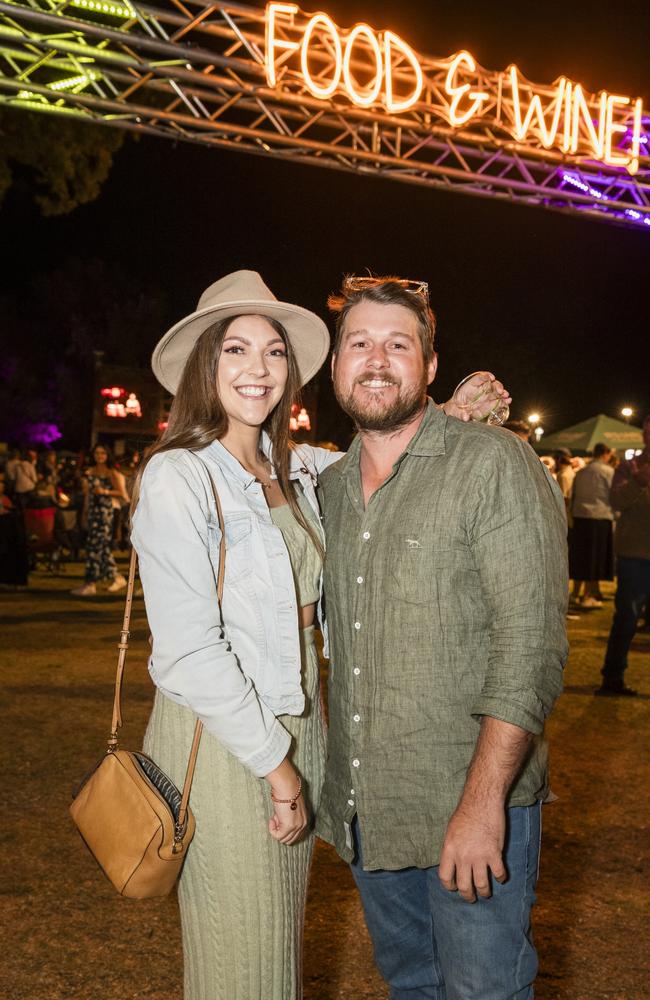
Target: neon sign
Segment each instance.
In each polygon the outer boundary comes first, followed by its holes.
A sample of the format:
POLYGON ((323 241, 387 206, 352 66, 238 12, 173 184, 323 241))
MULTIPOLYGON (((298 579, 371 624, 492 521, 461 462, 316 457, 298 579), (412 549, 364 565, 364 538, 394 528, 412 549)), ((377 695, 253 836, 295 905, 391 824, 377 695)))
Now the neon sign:
POLYGON ((515 142, 532 150, 557 150, 562 156, 583 157, 637 173, 642 141, 642 100, 602 91, 596 96, 585 94, 581 85, 563 76, 551 86, 537 86, 526 81, 515 64, 495 75, 483 72, 469 52, 462 50, 439 64, 449 67, 441 94, 428 87, 418 54, 392 30, 378 31, 362 22, 347 30, 339 28, 328 14, 303 15, 295 3, 268 3, 266 9, 266 35, 265 58, 266 77, 269 87, 281 87, 287 68, 299 72, 305 88, 315 99, 326 101, 342 96, 359 109, 381 106, 391 115, 412 111, 445 118, 453 128, 462 128, 484 115, 515 142))

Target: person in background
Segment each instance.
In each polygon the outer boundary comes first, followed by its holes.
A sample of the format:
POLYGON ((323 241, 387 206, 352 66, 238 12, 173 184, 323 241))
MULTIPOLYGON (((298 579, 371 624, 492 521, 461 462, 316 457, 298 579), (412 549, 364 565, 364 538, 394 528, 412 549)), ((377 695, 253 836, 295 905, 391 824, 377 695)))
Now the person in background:
POLYGON ((617 588, 615 600, 615 611, 602 670, 602 684, 596 693, 600 695, 636 696, 637 692, 625 684, 624 677, 629 649, 644 608, 650 600, 650 413, 643 421, 644 448, 641 455, 620 463, 614 475, 610 494, 612 507, 621 513, 615 534, 617 588))
POLYGON ((70 592, 76 596, 86 597, 96 595, 96 582, 109 579, 108 591, 115 592, 126 587, 126 579, 118 571, 112 552, 113 516, 113 498, 128 499, 124 485, 124 479, 112 466, 108 449, 99 443, 92 451, 94 464, 87 470, 83 483, 84 495, 84 508, 81 522, 87 527, 85 583, 70 592))
POLYGON ((569 573, 573 582, 572 603, 584 609, 602 608, 599 581, 613 579, 613 512, 610 502, 610 490, 614 474, 610 461, 612 450, 605 443, 597 443, 593 451, 593 460, 575 475, 570 502, 572 525, 569 541, 569 573))
POLYGON ((575 471, 570 451, 567 449, 559 449, 555 454, 556 474, 557 481, 564 498, 568 510, 573 483, 575 476, 575 471))
POLYGON ((28 557, 24 523, 22 512, 16 506, 5 492, 5 473, 0 471, 0 585, 9 587, 24 586, 28 584, 28 557))
POLYGON ((21 460, 21 453, 19 448, 13 448, 10 452, 4 468, 5 478, 5 489, 8 496, 13 497, 15 490, 16 468, 21 460))
POLYGON ((42 458, 40 465, 40 471, 42 479, 42 483, 41 492, 47 492, 56 501, 59 481, 59 463, 56 451, 52 450, 48 450, 42 458))
POLYGON ((522 420, 509 420, 502 425, 504 429, 508 430, 527 443, 530 443, 531 428, 529 424, 522 420))
POLYGON ((33 449, 27 449, 23 454, 22 459, 15 464, 14 495, 17 505, 21 510, 26 507, 35 493, 39 478, 36 464, 37 460, 37 452, 33 449))
POLYGON ((540 456, 540 461, 545 465, 553 479, 557 481, 556 468, 556 464, 554 458, 549 455, 544 456, 540 456))

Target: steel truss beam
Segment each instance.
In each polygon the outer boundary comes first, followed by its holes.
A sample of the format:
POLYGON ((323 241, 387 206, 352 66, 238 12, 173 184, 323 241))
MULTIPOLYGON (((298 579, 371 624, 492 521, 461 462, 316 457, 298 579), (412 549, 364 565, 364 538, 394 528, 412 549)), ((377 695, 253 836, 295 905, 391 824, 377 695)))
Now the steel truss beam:
MULTIPOLYGON (((509 131, 514 112, 503 85, 504 74, 476 70, 475 85, 493 95, 483 114, 459 130, 449 125, 449 99, 443 87, 450 61, 421 56, 425 82, 421 101, 405 112, 391 115, 378 105, 365 109, 352 105, 343 93, 322 101, 309 94, 302 74, 279 56, 277 87, 268 87, 264 59, 264 10, 235 3, 215 2, 205 6, 193 0, 168 0, 163 8, 121 0, 0 0, 0 104, 29 110, 70 115, 119 128, 327 167, 542 207, 650 230, 650 170, 648 122, 642 140, 640 166, 637 175, 515 141, 509 131)), ((333 54, 324 43, 309 52, 313 77, 330 80, 333 54)), ((284 31, 288 40, 303 29, 307 18, 299 13, 295 26, 284 31)), ((399 87, 400 65, 393 74, 399 87)))

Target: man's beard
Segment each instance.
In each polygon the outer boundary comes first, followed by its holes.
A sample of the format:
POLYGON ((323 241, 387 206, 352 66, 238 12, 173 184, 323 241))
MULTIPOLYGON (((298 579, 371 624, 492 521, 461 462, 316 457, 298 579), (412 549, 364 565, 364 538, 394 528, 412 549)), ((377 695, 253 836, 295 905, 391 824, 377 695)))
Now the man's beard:
POLYGON ((420 383, 405 393, 397 382, 392 382, 398 389, 396 397, 391 404, 383 407, 380 400, 363 403, 354 396, 355 387, 363 380, 373 376, 367 373, 357 378, 348 392, 344 393, 338 385, 335 370, 334 375, 334 390, 337 401, 342 408, 353 420, 359 430, 386 432, 393 432, 398 430, 409 422, 423 406, 426 400, 427 381, 424 371, 420 383))

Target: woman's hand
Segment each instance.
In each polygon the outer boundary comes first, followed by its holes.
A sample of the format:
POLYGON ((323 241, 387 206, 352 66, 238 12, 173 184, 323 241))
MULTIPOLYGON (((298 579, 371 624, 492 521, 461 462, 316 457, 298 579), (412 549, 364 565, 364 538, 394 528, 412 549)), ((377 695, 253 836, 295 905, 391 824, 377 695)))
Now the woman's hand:
POLYGON ((278 768, 266 775, 266 780, 270 783, 274 813, 269 822, 268 827, 269 833, 273 838, 286 845, 290 845, 298 841, 306 828, 308 823, 308 816, 302 792, 295 798, 300 786, 300 780, 298 775, 289 760, 285 758, 278 768), (291 801, 277 801, 279 800, 295 800, 295 809, 291 809, 291 801))

